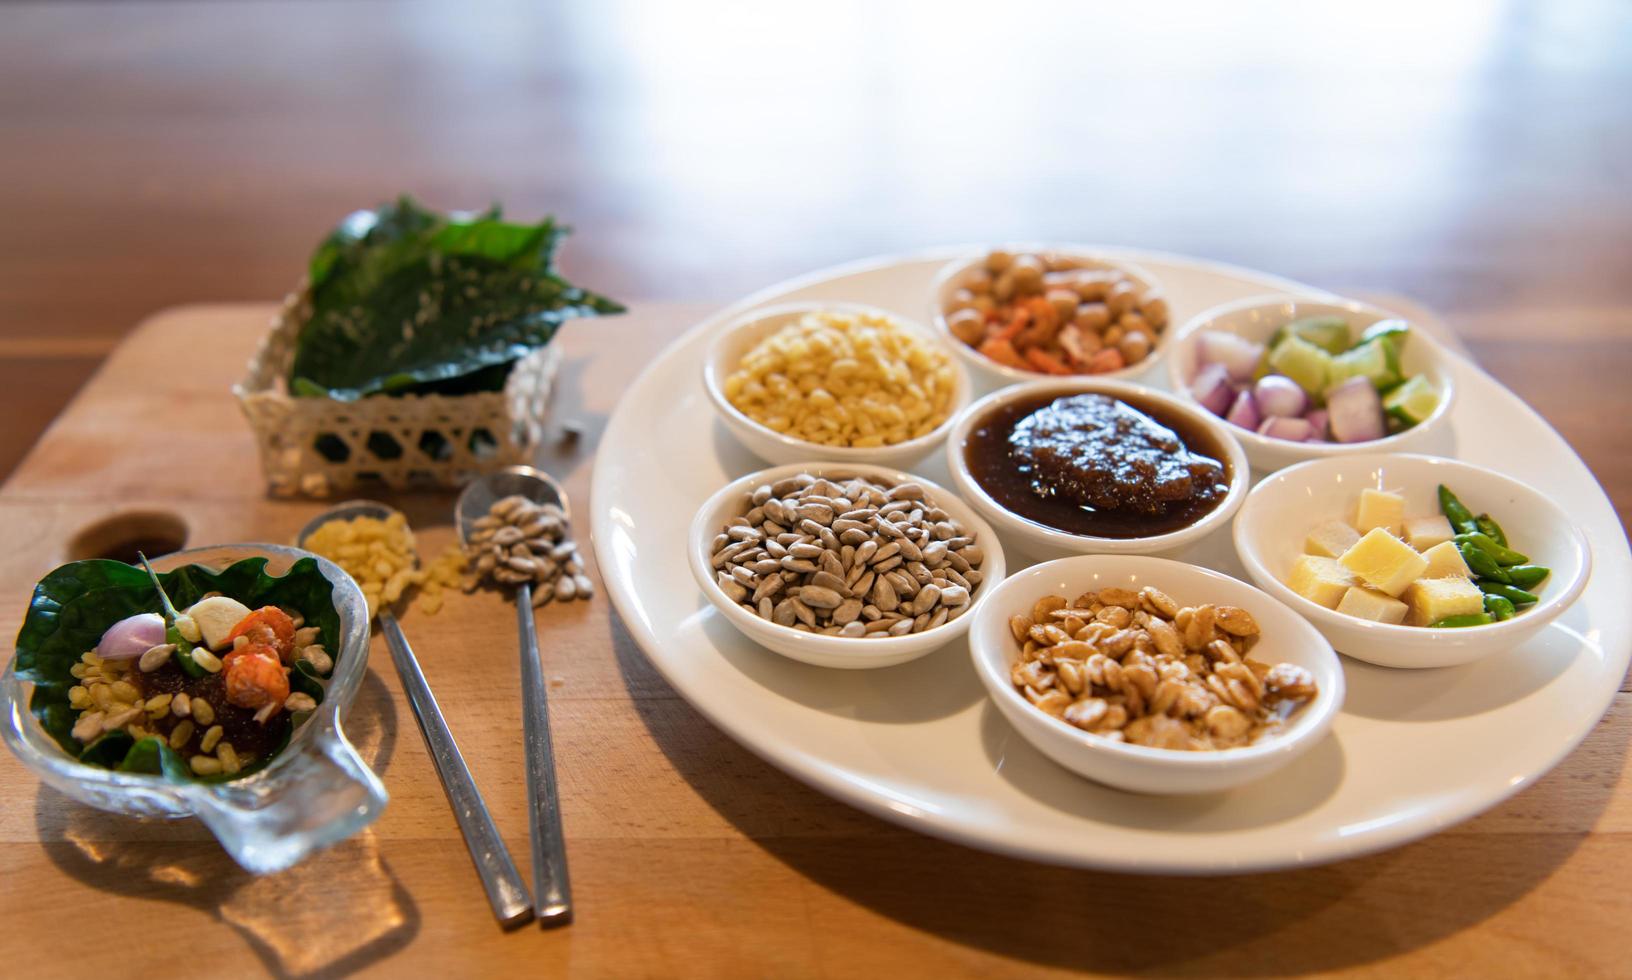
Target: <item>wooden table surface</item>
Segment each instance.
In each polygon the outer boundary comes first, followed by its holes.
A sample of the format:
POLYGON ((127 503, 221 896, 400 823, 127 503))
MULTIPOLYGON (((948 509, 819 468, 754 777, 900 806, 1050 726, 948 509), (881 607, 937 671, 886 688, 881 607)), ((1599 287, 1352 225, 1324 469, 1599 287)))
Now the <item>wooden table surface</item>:
MULTIPOLYGON (((1498 809, 1434 837, 1378 856, 1297 872, 1211 879, 1138 877, 1056 869, 1004 859, 913 834, 826 798, 768 766, 705 722, 655 674, 601 594, 592 603, 547 607, 539 618, 578 918, 568 930, 501 933, 493 922, 380 640, 347 729, 390 789, 391 803, 374 827, 285 874, 257 880, 236 868, 197 822, 143 823, 88 810, 45 788, 8 753, 0 761, 0 905, 9 911, 0 951, 18 975, 210 975, 271 974, 681 976, 998 976, 1070 970, 1240 975, 1313 971, 1377 975, 1611 975, 1625 971, 1632 862, 1632 779, 1624 770, 1632 697, 1623 691, 1608 717, 1558 769, 1498 809), (89 942, 36 942, 67 922, 89 942)), ((267 500, 247 430, 228 391, 272 310, 266 305, 187 307, 152 319, 122 347, 0 492, 0 520, 12 543, 0 558, 0 633, 16 631, 32 581, 71 553, 80 528, 139 510, 181 514, 195 543, 288 539, 321 505, 267 500), (175 453, 209 462, 211 481, 169 464, 175 453), (166 370, 186 350, 187 371, 166 370)), ((454 596, 437 616, 408 612, 404 624, 500 828, 524 868, 528 851, 513 616, 497 595, 454 596)), ((584 424, 585 440, 543 459, 583 507, 595 445, 613 401, 643 363, 619 352, 653 349, 707 312, 703 305, 650 304, 619 320, 574 326, 559 338, 575 378, 561 389, 558 415, 584 424)), ((429 552, 452 539, 447 495, 399 497, 429 552)))

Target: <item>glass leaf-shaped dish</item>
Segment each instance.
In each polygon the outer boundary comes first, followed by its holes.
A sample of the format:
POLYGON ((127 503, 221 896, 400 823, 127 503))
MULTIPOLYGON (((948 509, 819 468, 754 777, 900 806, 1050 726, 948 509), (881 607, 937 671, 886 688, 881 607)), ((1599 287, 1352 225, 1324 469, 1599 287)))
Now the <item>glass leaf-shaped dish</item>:
POLYGON ((71 799, 105 811, 140 817, 200 818, 239 864, 256 874, 285 870, 316 850, 355 834, 378 817, 387 802, 387 792, 347 739, 340 724, 366 674, 370 619, 364 598, 354 581, 335 564, 294 547, 258 544, 232 544, 184 550, 152 561, 161 573, 192 563, 220 570, 247 558, 266 557, 266 574, 281 576, 300 558, 316 558, 322 575, 333 584, 332 600, 340 621, 334 670, 318 708, 294 730, 287 746, 264 768, 240 779, 215 783, 173 781, 159 775, 114 771, 83 763, 67 754, 28 710, 32 685, 16 675, 15 657, 0 678, 5 715, 0 738, 42 781, 71 799))

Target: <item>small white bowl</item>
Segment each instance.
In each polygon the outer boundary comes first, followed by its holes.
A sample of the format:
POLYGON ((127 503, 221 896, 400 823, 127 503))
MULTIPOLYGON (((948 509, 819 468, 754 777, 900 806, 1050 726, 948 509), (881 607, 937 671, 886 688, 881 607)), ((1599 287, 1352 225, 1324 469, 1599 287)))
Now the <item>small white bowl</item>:
POLYGON ((1311 621, 1340 653, 1386 667, 1421 668, 1461 665, 1523 642, 1561 615, 1582 594, 1590 574, 1592 559, 1589 541, 1563 510, 1542 492, 1488 469, 1459 461, 1419 455, 1370 455, 1311 461, 1282 470, 1266 478, 1248 495, 1234 526, 1235 547, 1248 573, 1261 587, 1311 621), (1553 572, 1537 589, 1541 601, 1505 621, 1474 627, 1444 629, 1376 623, 1336 612, 1298 595, 1284 583, 1310 528, 1327 520, 1352 520, 1361 488, 1401 491, 1406 499, 1406 517, 1438 515, 1437 486, 1445 484, 1475 513, 1488 512, 1501 524, 1513 547, 1553 572))
POLYGON ((975 509, 1015 543, 1016 549, 1040 561, 1079 554, 1156 554, 1176 552, 1226 525, 1245 499, 1250 477, 1248 460, 1229 426, 1200 406, 1167 393, 1128 383, 1085 376, 1034 382, 1001 389, 968 406, 956 419, 947 443, 947 463, 955 488, 975 509), (1141 538, 1114 538, 1075 534, 1043 525, 1013 513, 989 495, 969 470, 965 451, 971 432, 993 411, 1012 402, 1047 395, 1055 397, 1094 392, 1134 402, 1152 402, 1206 430, 1223 451, 1230 476, 1229 490, 1215 508, 1194 524, 1172 532, 1141 538))
POLYGON ((860 463, 887 466, 906 466, 929 455, 946 437, 954 417, 972 398, 968 373, 954 355, 948 358, 954 377, 954 391, 947 418, 930 433, 914 439, 882 447, 864 448, 827 446, 782 434, 753 420, 730 403, 723 393, 723 381, 735 370, 750 349, 776 331, 813 311, 828 311, 885 316, 944 351, 947 345, 939 335, 911 319, 874 307, 857 304, 805 302, 755 309, 721 327, 711 342, 703 364, 704 385, 711 401, 728 428, 749 451, 774 466, 818 457, 833 462, 860 463))
MULTIPOLYGON (((945 308, 970 271, 984 265, 986 252, 977 255, 952 261, 939 272, 931 288, 931 321, 938 333, 967 365, 982 391, 989 391, 1019 382, 1063 377, 1046 373, 1014 368, 993 361, 952 334, 946 322, 945 308)), ((1070 258, 1086 269, 1114 269, 1124 274, 1147 292, 1165 292, 1159 280, 1150 272, 1141 266, 1092 251, 1058 245, 1021 243, 993 246, 1015 254, 1027 253, 1070 258)), ((1074 377, 1102 379, 1128 378, 1142 375, 1159 361, 1174 330, 1172 319, 1157 335, 1151 353, 1142 361, 1113 372, 1079 375, 1074 377)))
POLYGON ((847 669, 870 669, 892 666, 917 659, 965 635, 976 612, 1005 576, 1006 566, 1002 547, 991 527, 952 493, 928 479, 886 467, 828 462, 804 462, 770 468, 743 476, 720 489, 699 509, 688 531, 688 562, 700 590, 728 621, 750 639, 788 658, 817 666, 847 669), (971 594, 971 606, 963 615, 933 629, 897 637, 855 638, 807 633, 773 623, 743 609, 719 588, 711 561, 712 541, 729 520, 743 514, 743 502, 757 487, 802 473, 836 480, 860 477, 885 484, 916 483, 925 488, 928 498, 974 536, 985 555, 979 569, 983 578, 971 594))
POLYGON ((1324 738, 1344 700, 1345 686, 1340 663, 1329 645, 1304 619, 1260 590, 1213 570, 1161 558, 1130 556, 1081 556, 1044 563, 1016 573, 995 590, 975 614, 968 638, 976 671, 999 710, 1025 740, 1064 767, 1101 783, 1136 792, 1159 794, 1205 793, 1229 789, 1257 780, 1297 758, 1324 738), (1051 594, 1071 597, 1110 586, 1136 589, 1152 584, 1183 605, 1228 604, 1248 610, 1261 626, 1261 639, 1249 656, 1272 665, 1286 661, 1311 671, 1319 690, 1314 700, 1299 711, 1284 730, 1248 746, 1226 750, 1187 752, 1116 742, 1085 732, 1032 706, 1014 686, 1009 675, 1020 652, 1007 625, 1011 616, 1027 614, 1038 599, 1051 594))
MULTIPOLYGON (((1424 373, 1441 393, 1439 405, 1429 417, 1411 428, 1376 440, 1356 443, 1298 442, 1265 436, 1226 422, 1243 446, 1254 468, 1268 472, 1306 460, 1387 452, 1421 451, 1434 448, 1440 430, 1446 426, 1457 390, 1452 372, 1446 368, 1447 351, 1423 330, 1413 328, 1401 355, 1401 371, 1406 377, 1424 373)), ((1398 314, 1355 301, 1335 302, 1291 295, 1273 295, 1249 298, 1216 306, 1195 316, 1176 331, 1170 343, 1167 366, 1171 388, 1194 404, 1189 385, 1197 371, 1197 348, 1201 332, 1211 330, 1227 331, 1257 342, 1267 342, 1276 330, 1295 319, 1318 315, 1337 315, 1348 319, 1355 339, 1366 327, 1380 320, 1400 318, 1398 314)))

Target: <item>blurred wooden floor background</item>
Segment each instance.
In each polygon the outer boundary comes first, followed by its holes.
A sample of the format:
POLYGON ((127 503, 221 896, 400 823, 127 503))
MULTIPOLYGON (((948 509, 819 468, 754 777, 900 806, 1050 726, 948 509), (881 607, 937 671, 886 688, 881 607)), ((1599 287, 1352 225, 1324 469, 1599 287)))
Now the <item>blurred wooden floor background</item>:
POLYGON ((565 255, 570 273, 623 299, 726 300, 785 276, 864 255, 956 241, 1031 238, 1121 243, 1212 256, 1332 287, 1404 292, 1447 313, 1486 365, 1561 428, 1601 476, 1625 518, 1632 513, 1632 463, 1623 458, 1632 398, 1632 80, 1632 7, 1620 2, 1375 3, 1340 10, 1317 4, 1177 3, 1150 15, 1141 4, 638 3, 137 2, 0 5, 0 474, 8 473, 62 404, 139 317, 175 303, 276 297, 294 283, 312 246, 343 213, 407 190, 445 208, 501 201, 518 217, 554 212, 579 228, 565 255))

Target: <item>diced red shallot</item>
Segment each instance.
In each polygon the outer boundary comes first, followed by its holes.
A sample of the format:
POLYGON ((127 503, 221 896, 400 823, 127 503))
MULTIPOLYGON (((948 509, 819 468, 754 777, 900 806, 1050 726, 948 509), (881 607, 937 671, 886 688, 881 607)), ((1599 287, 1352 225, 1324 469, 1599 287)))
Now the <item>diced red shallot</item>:
POLYGON ((1289 418, 1301 417, 1308 405, 1308 398, 1302 388, 1293 380, 1282 375, 1271 374, 1259 379, 1254 388, 1256 403, 1262 415, 1289 418))
POLYGON ((1364 377, 1352 377, 1327 392, 1328 421, 1333 439, 1338 442, 1350 443, 1380 439, 1386 435, 1385 417, 1380 397, 1370 380, 1364 377))
POLYGON ((1297 442, 1307 441, 1312 428, 1306 419, 1270 416, 1264 419, 1257 431, 1260 435, 1297 442))
POLYGON ((126 660, 138 658, 150 648, 166 642, 166 624, 162 616, 152 613, 145 613, 131 616, 121 620, 109 628, 101 637, 96 650, 97 655, 106 660, 126 660))
POLYGON ((1318 408, 1307 412, 1304 417, 1310 423, 1312 430, 1309 441, 1328 441, 1328 409, 1318 408))
POLYGON ((1265 346, 1235 334, 1220 330, 1207 330, 1199 336, 1197 345, 1198 359, 1202 364, 1219 364, 1224 366, 1232 380, 1239 382, 1249 382, 1256 371, 1265 353, 1265 346))
POLYGON ((1191 393, 1197 401, 1215 415, 1223 416, 1229 408, 1234 397, 1234 393, 1230 385, 1227 371, 1223 365, 1214 363, 1203 365, 1191 383, 1191 393))
POLYGON ((1260 423, 1260 415, 1251 391, 1243 389, 1237 395, 1226 416, 1227 421, 1250 431, 1255 431, 1260 423))

